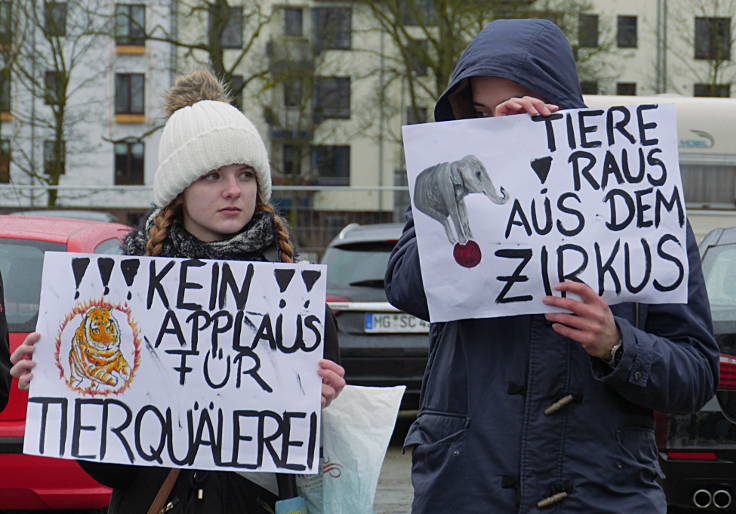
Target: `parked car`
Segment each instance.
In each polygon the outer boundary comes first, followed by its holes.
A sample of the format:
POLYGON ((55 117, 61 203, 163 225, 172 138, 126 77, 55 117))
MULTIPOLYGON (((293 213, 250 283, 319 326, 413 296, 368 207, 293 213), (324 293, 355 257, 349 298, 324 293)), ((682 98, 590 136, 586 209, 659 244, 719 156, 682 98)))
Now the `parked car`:
MULTIPOLYGON (((34 330, 38 316, 43 258, 45 251, 62 251, 96 253, 120 253, 119 241, 131 228, 122 224, 48 217, 34 217, 2 215, 0 219, 0 271, 4 280, 5 306, 12 351, 19 345, 27 334, 34 330)), ((19 390, 14 378, 8 405, 0 414, 0 509, 74 509, 74 513, 82 509, 103 509, 109 502, 110 490, 90 478, 74 460, 62 460, 22 454, 27 400, 27 393, 19 390)))
POLYGON ((719 387, 716 396, 697 413, 688 415, 658 415, 657 437, 662 467, 666 477, 663 482, 671 512, 736 512, 736 342, 736 227, 727 229, 716 229, 708 233, 700 244, 703 271, 708 292, 716 337, 721 350, 719 387))
POLYGON ((91 210, 71 209, 57 209, 53 210, 27 210, 12 212, 11 215, 20 216, 34 216, 57 217, 91 220, 92 221, 117 222, 115 216, 108 212, 91 210))
POLYGON ((389 256, 401 233, 403 225, 397 223, 368 225, 349 224, 330 242, 321 262, 327 265, 327 300, 337 319, 342 364, 345 368, 348 382, 355 385, 378 386, 406 385, 407 389, 402 402, 402 410, 418 410, 421 382, 427 358, 429 323, 400 311, 389 304, 384 293, 384 276, 389 256))

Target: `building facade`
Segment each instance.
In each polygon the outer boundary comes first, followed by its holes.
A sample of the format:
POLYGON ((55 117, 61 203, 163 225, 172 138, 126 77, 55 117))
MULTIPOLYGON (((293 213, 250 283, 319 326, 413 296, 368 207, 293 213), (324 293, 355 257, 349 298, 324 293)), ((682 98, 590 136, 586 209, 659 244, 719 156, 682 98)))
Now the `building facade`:
MULTIPOLYGON (((401 125, 431 120, 433 100, 447 81, 449 72, 437 64, 444 19, 431 0, 386 1, 378 11, 373 1, 129 0, 1 1, 0 6, 0 49, 5 69, 0 77, 0 209, 7 211, 51 205, 103 209, 118 213, 121 221, 132 222, 149 207, 161 128, 164 122, 163 94, 177 75, 208 64, 228 81, 236 103, 259 128, 270 149, 277 203, 307 247, 317 247, 349 221, 374 222, 396 219, 408 202, 407 193, 391 189, 404 184, 401 125), (320 234, 306 235, 306 227, 324 227, 320 234)), ((524 1, 525 13, 553 18, 566 30, 577 55, 585 94, 731 96, 735 67, 730 56, 736 1, 712 0, 524 1)), ((480 14, 489 18, 507 14, 498 6, 480 14)), ((457 54, 464 41, 446 42, 457 54)), ((722 171, 736 177, 736 166, 722 171)))

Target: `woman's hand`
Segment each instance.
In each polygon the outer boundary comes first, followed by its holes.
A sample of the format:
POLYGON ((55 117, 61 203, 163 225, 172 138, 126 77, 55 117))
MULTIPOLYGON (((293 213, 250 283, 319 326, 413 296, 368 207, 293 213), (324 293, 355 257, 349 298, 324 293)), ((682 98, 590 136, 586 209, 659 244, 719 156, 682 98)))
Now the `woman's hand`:
POLYGON ((542 99, 528 96, 510 98, 502 102, 495 107, 494 112, 495 117, 526 113, 534 116, 539 115, 548 116, 560 109, 557 105, 545 103, 542 99))
POLYGON ((555 290, 568 292, 578 295, 583 301, 567 298, 551 296, 544 297, 543 302, 547 305, 558 307, 572 312, 572 314, 564 313, 545 313, 546 320, 553 322, 552 329, 562 335, 578 342, 589 355, 599 358, 607 358, 610 354, 612 348, 620 339, 621 335, 610 308, 607 303, 586 284, 572 281, 566 281, 555 286, 555 290))
POLYGON ((322 378, 322 398, 321 403, 323 408, 327 407, 340 393, 346 384, 344 377, 345 371, 343 367, 331 360, 323 359, 319 363, 319 368, 317 372, 322 378))
POLYGON ((10 372, 11 376, 19 380, 18 387, 22 390, 28 390, 31 381, 33 377, 32 371, 36 364, 32 359, 32 355, 35 350, 35 343, 40 339, 41 334, 37 332, 32 332, 26 336, 24 340, 16 349, 10 357, 10 361, 12 365, 10 372))

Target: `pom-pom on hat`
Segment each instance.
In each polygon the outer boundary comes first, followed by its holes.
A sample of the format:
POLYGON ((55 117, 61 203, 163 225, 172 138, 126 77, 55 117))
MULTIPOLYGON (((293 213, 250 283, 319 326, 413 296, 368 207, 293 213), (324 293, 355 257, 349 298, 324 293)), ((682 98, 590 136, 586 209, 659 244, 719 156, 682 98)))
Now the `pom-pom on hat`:
POLYGON ((271 195, 271 181, 269 160, 264 143, 253 123, 241 112, 230 104, 223 85, 208 71, 202 70, 180 77, 166 95, 166 107, 169 117, 165 125, 159 146, 159 164, 154 177, 153 193, 155 205, 160 208, 166 206, 194 181, 208 172, 230 164, 245 164, 251 166, 256 172, 260 202, 267 203, 271 195))

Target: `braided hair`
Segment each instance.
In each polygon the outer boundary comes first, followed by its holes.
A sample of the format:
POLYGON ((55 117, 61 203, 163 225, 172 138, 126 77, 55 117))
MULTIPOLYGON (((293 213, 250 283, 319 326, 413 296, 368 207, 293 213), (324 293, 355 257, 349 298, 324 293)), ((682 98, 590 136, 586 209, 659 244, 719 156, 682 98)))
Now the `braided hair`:
POLYGON ((183 209, 183 197, 180 195, 165 207, 161 209, 154 219, 148 235, 148 240, 146 244, 144 255, 151 256, 157 256, 161 255, 163 248, 163 244, 169 236, 172 225, 177 222, 181 222, 183 209))
POLYGON ((270 212, 273 216, 276 229, 275 235, 278 248, 278 253, 280 261, 283 262, 291 263, 295 261, 295 253, 293 245, 290 239, 287 225, 283 218, 276 214, 274 207, 269 204, 265 204, 258 202, 255 210, 270 212))

